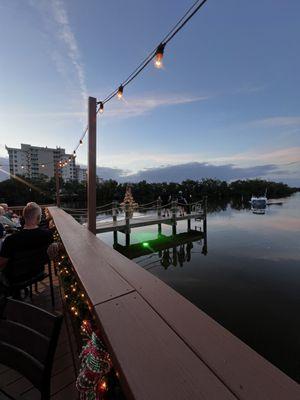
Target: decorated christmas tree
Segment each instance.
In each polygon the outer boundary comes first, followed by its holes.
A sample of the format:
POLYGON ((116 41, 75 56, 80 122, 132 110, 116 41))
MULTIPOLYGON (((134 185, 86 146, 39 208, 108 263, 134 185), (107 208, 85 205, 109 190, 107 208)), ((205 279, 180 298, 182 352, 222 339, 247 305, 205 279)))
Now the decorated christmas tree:
POLYGON ((133 213, 138 207, 138 203, 136 202, 135 201, 132 194, 131 186, 129 185, 127 185, 125 194, 123 202, 120 204, 123 210, 124 210, 128 209, 130 217, 131 218, 133 214, 133 213))

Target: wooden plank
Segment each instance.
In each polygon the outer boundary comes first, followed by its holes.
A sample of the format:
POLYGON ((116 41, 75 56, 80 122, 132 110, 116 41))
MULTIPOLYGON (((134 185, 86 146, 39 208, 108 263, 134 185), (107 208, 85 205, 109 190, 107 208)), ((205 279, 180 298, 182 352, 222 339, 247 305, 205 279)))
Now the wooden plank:
POLYGON ((55 208, 49 208, 57 229, 72 263, 76 267, 75 271, 84 289, 92 304, 95 305, 108 300, 125 294, 134 290, 124 279, 111 268, 104 258, 101 257, 100 241, 93 241, 94 235, 75 221, 71 216, 67 214, 62 210, 55 208))
POLYGON ((294 381, 237 338, 211 318, 178 293, 150 273, 120 254, 114 251, 107 245, 101 241, 101 254, 110 264, 134 288, 185 342, 231 389, 239 399, 248 400, 271 400, 300 399, 300 386, 294 381))
POLYGON ((131 293, 114 300, 96 306, 96 312, 101 326, 110 344, 111 349, 117 360, 117 364, 121 371, 126 371, 126 385, 134 399, 153 400, 164 400, 168 399, 177 400, 189 400, 193 399, 202 400, 223 399, 237 399, 224 385, 163 321, 141 296, 135 293, 131 293))

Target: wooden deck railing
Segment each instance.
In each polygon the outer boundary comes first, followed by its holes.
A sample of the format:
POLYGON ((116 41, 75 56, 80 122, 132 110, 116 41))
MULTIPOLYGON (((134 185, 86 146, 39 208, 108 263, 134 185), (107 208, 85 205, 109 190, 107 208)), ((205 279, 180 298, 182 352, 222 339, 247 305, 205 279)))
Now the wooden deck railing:
POLYGON ((112 355, 114 364, 119 372, 123 390, 128 398, 144 400, 153 399, 160 400, 231 400, 235 399, 252 400, 300 400, 299 385, 221 326, 199 309, 156 277, 105 244, 63 211, 51 206, 50 212, 75 272, 91 304, 104 339, 112 355))

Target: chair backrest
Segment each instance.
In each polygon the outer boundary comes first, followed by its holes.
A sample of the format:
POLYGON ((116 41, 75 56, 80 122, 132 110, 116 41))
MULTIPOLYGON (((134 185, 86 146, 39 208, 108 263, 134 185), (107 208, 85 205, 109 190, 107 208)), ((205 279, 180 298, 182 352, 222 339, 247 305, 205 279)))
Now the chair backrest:
POLYGON ((8 299, 0 320, 0 347, 1 363, 16 370, 25 377, 42 393, 42 397, 47 398, 50 392, 50 385, 51 373, 54 355, 62 323, 63 315, 55 315, 30 304, 11 299, 8 299))
POLYGON ((49 261, 47 253, 47 245, 39 248, 30 250, 20 251, 16 251, 11 259, 10 259, 8 264, 4 271, 5 276, 7 280, 11 283, 23 282, 32 278, 44 271, 44 267, 49 261))

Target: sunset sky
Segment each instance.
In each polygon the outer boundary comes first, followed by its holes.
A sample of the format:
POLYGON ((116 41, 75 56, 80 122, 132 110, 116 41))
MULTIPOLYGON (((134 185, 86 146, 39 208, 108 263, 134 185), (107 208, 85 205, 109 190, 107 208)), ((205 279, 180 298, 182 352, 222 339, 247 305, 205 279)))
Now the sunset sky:
MULTIPOLYGON (((106 167, 104 177, 131 174, 137 179, 162 180, 188 178, 214 177, 225 179, 264 177, 300 186, 300 51, 300 2, 296 0, 256 0, 252 1, 222 0, 208 0, 206 4, 166 48, 163 69, 157 71, 152 64, 130 85, 125 89, 123 101, 113 100, 105 106, 105 112, 98 121, 98 165, 106 167)), ((52 147, 60 146, 72 153, 85 127, 87 96, 95 96, 100 100, 116 87, 159 42, 192 3, 192 0, 112 0, 0 0, 0 157, 8 157, 4 146, 19 147, 21 143, 52 147)), ((86 140, 78 153, 77 162, 86 165, 86 140)))

